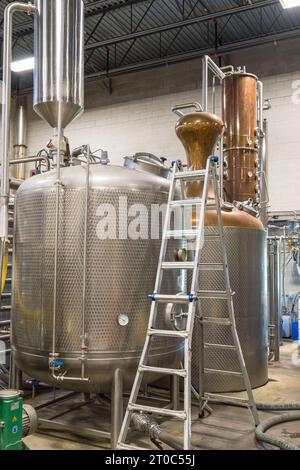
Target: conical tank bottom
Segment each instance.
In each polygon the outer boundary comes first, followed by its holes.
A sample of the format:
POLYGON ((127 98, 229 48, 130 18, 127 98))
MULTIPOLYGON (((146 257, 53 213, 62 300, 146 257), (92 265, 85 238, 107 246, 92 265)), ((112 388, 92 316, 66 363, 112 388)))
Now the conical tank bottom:
MULTIPOLYGON (((34 109, 39 116, 43 119, 53 128, 58 128, 59 102, 57 101, 44 101, 46 102, 41 102, 34 105, 34 109)), ((63 130, 83 111, 82 107, 75 103, 62 101, 61 104, 61 126, 63 130)))

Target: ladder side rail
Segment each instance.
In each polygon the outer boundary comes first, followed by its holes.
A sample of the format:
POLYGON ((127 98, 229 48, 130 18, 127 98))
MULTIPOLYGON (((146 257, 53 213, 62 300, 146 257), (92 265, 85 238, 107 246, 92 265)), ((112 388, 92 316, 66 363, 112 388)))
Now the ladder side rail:
MULTIPOLYGON (((131 391, 129 399, 129 403, 135 403, 137 399, 143 377, 143 373, 139 371, 139 367, 146 364, 146 360, 152 337, 148 335, 148 330, 152 328, 154 324, 157 310, 157 304, 154 299, 152 301, 145 342, 131 391)), ((159 259, 155 284, 154 292, 157 292, 160 287, 162 279, 162 271, 161 266, 166 253, 167 242, 166 235, 170 221, 170 203, 174 197, 175 187, 175 176, 177 168, 177 163, 174 161, 171 180, 166 213, 162 236, 162 242, 159 259)), ((127 407, 118 440, 118 445, 126 444, 125 443, 130 425, 132 411, 127 407)))
POLYGON ((185 339, 184 352, 184 367, 186 371, 186 377, 184 380, 184 408, 187 418, 184 423, 184 450, 189 450, 191 447, 191 394, 192 387, 191 380, 191 356, 192 336, 195 317, 197 305, 197 301, 196 297, 199 283, 199 267, 201 251, 204 241, 205 217, 209 183, 211 173, 210 168, 211 164, 209 159, 207 163, 202 196, 202 204, 199 211, 198 231, 196 241, 194 264, 193 275, 191 285, 191 291, 190 293, 192 297, 189 307, 186 330, 190 332, 189 337, 185 339))
POLYGON ((171 204, 170 204, 173 199, 175 191, 175 178, 177 167, 177 162, 173 162, 173 168, 170 186, 170 189, 168 197, 167 207, 164 224, 162 235, 162 242, 159 259, 155 284, 154 291, 155 293, 160 287, 162 276, 162 271, 161 266, 163 261, 165 257, 168 240, 166 236, 169 227, 170 221, 171 204))

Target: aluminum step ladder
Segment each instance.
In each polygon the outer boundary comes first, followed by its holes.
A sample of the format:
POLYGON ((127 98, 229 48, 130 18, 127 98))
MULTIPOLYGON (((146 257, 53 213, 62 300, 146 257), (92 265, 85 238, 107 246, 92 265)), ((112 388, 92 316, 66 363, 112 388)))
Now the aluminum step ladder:
MULTIPOLYGON (((173 162, 173 168, 159 260, 154 292, 151 296, 152 302, 146 338, 118 440, 117 450, 145 450, 125 443, 129 432, 132 414, 136 412, 175 418, 183 421, 183 450, 191 450, 191 398, 192 389, 191 380, 191 362, 193 327, 196 315, 200 307, 200 300, 203 295, 215 295, 219 298, 227 298, 230 309, 230 318, 235 328, 233 307, 225 247, 216 167, 217 157, 208 158, 206 169, 194 171, 183 171, 179 162, 173 162), (220 266, 207 266, 200 263, 202 250, 204 245, 205 215, 208 210, 217 210, 220 234, 223 251, 225 255, 221 268, 225 270, 227 290, 221 293, 203 292, 199 291, 199 279, 200 271, 211 269, 220 269, 220 266), (184 401, 183 410, 177 410, 141 405, 137 401, 143 378, 145 373, 183 377, 184 383, 184 401), (183 339, 184 347, 184 356, 181 368, 175 369, 164 367, 153 367, 149 365, 149 353, 152 339, 161 337, 183 339), (186 322, 184 330, 168 329, 156 329, 156 322, 158 307, 161 303, 166 304, 170 303, 188 305, 188 310, 186 314, 186 322), (174 269, 192 271, 192 277, 190 291, 187 295, 178 294, 174 295, 161 294, 162 281, 164 272, 174 269), (175 238, 182 240, 193 239, 195 253, 193 261, 181 262, 171 262, 165 261, 168 241, 175 238), (184 230, 170 230, 171 212, 174 206, 180 207, 189 206, 198 208, 197 227, 192 229, 184 230), (184 182, 203 182, 202 198, 187 199, 185 195, 184 182), (215 192, 215 204, 208 204, 208 189, 212 182, 215 192), (176 189, 178 181, 181 185, 182 200, 175 200, 176 189)), ((252 411, 258 419, 250 383, 235 329, 235 335, 239 349, 239 354, 252 411)), ((204 402, 201 395, 201 410, 210 397, 205 396, 204 402)))

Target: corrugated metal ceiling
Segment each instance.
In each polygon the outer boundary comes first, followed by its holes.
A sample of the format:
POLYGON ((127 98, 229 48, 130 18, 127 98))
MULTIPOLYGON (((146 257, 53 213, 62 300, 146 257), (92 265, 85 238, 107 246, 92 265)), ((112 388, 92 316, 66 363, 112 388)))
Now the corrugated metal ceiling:
MULTIPOLYGON (((228 52, 233 48, 246 46, 259 39, 263 42, 286 35, 300 35, 300 8, 283 10, 278 0, 123 0, 99 1, 85 0, 85 10, 86 76, 111 74, 135 68, 151 66, 173 60, 183 60, 188 57, 206 52, 228 52)), ((26 57, 32 54, 33 46, 32 28, 33 20, 22 14, 17 14, 14 23, 14 46, 13 55, 14 59, 26 57)), ((3 10, 10 1, 0 0, 0 18, 3 18, 3 10)))

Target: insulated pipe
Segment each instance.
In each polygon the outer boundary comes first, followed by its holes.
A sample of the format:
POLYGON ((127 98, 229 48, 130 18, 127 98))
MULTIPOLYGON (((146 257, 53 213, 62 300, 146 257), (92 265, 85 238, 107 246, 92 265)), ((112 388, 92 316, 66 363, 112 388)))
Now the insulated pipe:
POLYGON ((12 50, 12 26, 13 16, 15 12, 24 12, 28 14, 34 14, 38 11, 34 5, 16 2, 13 2, 6 7, 4 13, 3 56, 3 79, 2 110, 2 135, 1 152, 2 156, 1 177, 0 212, 0 238, 4 241, 8 241, 8 208, 9 192, 10 188, 9 183, 9 154, 10 132, 11 95, 11 72, 12 50))

